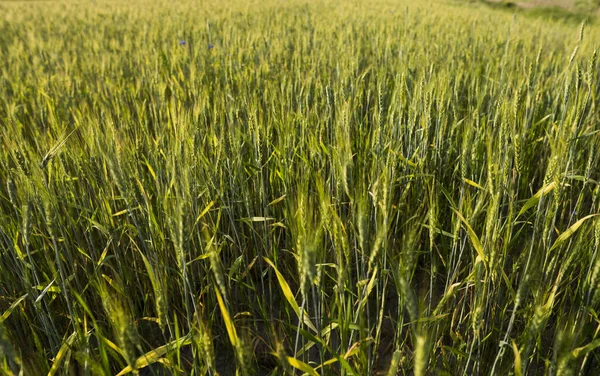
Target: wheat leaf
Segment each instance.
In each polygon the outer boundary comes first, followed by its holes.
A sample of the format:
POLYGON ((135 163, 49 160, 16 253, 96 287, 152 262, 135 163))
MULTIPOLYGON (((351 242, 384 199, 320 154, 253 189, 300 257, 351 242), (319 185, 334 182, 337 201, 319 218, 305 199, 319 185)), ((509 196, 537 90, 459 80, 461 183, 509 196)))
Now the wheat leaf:
POLYGON ((475 249, 477 253, 479 258, 486 263, 487 261, 483 249, 483 247, 478 237, 467 221, 462 215, 461 213, 456 210, 452 209, 457 215, 463 223, 467 231, 472 244, 475 249))
POLYGON ((580 219, 576 222, 559 236, 554 243, 550 249, 550 251, 551 251, 557 248, 574 234, 584 222, 593 217, 597 216, 599 214, 592 214, 580 219))

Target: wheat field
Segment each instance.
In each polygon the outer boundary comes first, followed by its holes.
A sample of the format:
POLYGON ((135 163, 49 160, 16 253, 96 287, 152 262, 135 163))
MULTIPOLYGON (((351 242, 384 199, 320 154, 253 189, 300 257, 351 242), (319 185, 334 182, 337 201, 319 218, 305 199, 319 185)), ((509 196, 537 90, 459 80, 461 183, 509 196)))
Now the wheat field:
POLYGON ((0 1, 0 374, 5 375, 491 375, 600 375, 600 218, 600 91, 597 54, 600 32, 593 19, 586 23, 548 19, 471 3, 434 1, 238 0, 184 2, 157 0, 75 2, 71 1, 0 1))

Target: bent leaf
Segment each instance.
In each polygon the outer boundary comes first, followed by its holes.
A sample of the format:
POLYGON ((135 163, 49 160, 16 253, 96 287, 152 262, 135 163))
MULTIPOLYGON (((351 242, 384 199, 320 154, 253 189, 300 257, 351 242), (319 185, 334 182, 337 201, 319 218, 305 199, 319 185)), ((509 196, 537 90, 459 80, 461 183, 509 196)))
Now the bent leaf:
POLYGON ((161 360, 162 357, 167 353, 170 348, 177 348, 191 343, 191 337, 189 334, 171 342, 167 344, 150 351, 136 359, 133 366, 128 366, 118 373, 117 376, 121 376, 127 374, 136 370, 144 368, 148 366, 161 360))
POLYGON ((599 347, 600 347, 600 339, 596 339, 588 344, 588 345, 574 349, 571 353, 571 358, 575 359, 592 351, 599 347))
POLYGON ((478 237, 474 231, 466 220, 461 213, 454 209, 452 209, 457 215, 463 223, 468 233, 473 246, 475 249, 480 259, 486 263, 487 261, 485 255, 483 251, 483 247, 478 237))
POLYGON ((465 178, 464 177, 464 182, 472 186, 482 190, 485 190, 485 188, 479 184, 469 179, 465 178))
POLYGON ((299 370, 309 374, 311 376, 319 376, 319 374, 312 367, 305 363, 299 360, 292 357, 287 357, 288 361, 290 365, 299 370))
POLYGON ((229 313, 221 295, 218 289, 215 289, 215 293, 217 298, 220 310, 223 317, 230 340, 233 346, 237 347, 238 343, 238 339, 236 330, 234 325, 230 317, 229 313))
POLYGON ((581 219, 576 222, 559 236, 554 243, 550 250, 551 251, 558 247, 574 234, 585 221, 589 219, 598 215, 599 214, 593 214, 585 217, 581 219))
POLYGON ((4 322, 12 313, 17 307, 28 295, 27 293, 16 300, 8 309, 8 310, 3 313, 0 317, 0 324, 4 322))
POLYGON ((294 296, 288 284, 285 280, 283 276, 278 270, 272 261, 265 257, 263 259, 273 268, 276 274, 278 281, 286 299, 299 318, 302 317, 305 324, 312 330, 317 333, 319 332, 312 323, 308 317, 307 313, 305 311, 301 316, 300 308, 296 301, 294 296))
POLYGON ((53 364, 47 376, 52 376, 57 373, 62 362, 62 360, 65 356, 70 354, 71 348, 77 336, 77 332, 76 331, 71 334, 63 344, 59 350, 56 356, 53 364))
POLYGON ((557 183, 553 182, 543 187, 533 196, 527 201, 519 212, 517 216, 517 218, 521 216, 523 214, 529 209, 537 205, 539 201, 543 196, 547 194, 555 188, 556 184, 557 183))

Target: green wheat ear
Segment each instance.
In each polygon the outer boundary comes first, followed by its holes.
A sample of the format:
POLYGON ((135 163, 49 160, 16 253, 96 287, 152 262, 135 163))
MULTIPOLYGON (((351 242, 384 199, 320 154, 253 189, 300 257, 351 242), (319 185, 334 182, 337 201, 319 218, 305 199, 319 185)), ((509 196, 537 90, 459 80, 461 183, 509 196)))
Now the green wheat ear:
POLYGON ((39 165, 41 169, 44 169, 55 155, 56 155, 65 144, 68 139, 77 129, 78 128, 75 128, 69 133, 61 137, 57 143, 46 153, 39 165))

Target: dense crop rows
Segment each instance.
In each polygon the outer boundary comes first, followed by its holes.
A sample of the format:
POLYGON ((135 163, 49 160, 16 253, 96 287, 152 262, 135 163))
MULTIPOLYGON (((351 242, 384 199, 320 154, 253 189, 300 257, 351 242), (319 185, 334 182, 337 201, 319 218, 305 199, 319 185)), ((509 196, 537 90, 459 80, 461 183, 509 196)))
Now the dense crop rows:
POLYGON ((599 75, 595 51, 600 35, 596 27, 562 24, 486 8, 426 2, 408 5, 379 0, 372 2, 198 2, 193 5, 175 2, 9 2, 0 4, 0 374, 122 374, 140 369, 140 374, 281 374, 301 371, 313 375, 427 374, 472 375, 599 374, 600 224, 600 178, 599 75))

